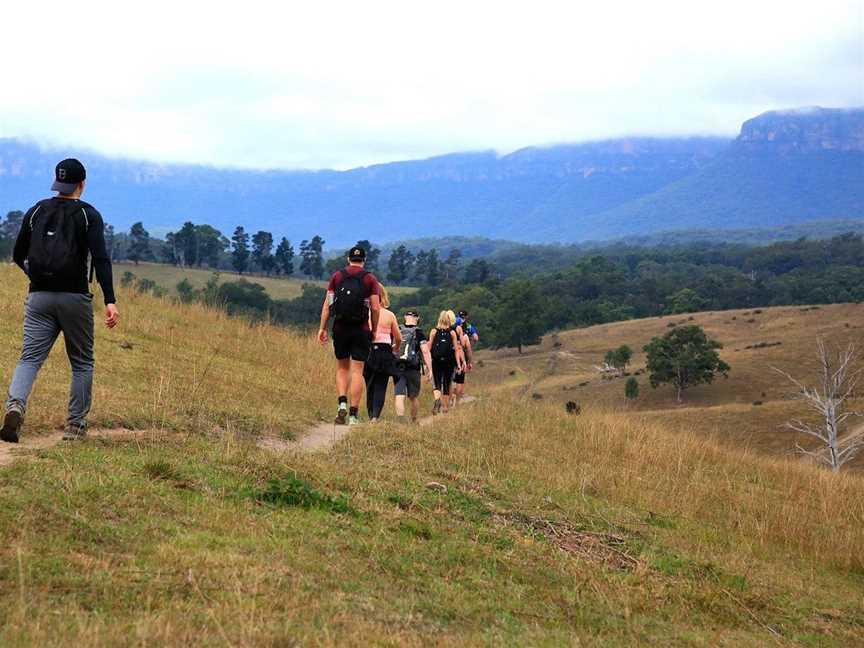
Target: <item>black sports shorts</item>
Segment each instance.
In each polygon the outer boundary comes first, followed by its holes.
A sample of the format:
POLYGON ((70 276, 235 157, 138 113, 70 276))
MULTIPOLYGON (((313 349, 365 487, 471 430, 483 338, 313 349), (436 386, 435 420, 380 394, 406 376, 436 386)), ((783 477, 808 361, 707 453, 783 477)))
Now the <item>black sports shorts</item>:
POLYGON ((407 396, 412 399, 417 398, 421 390, 421 373, 419 369, 404 369, 395 379, 395 396, 407 396))
POLYGON ((371 349, 371 344, 370 333, 362 328, 342 328, 333 330, 333 345, 336 359, 342 360, 350 358, 356 361, 366 362, 369 357, 371 349))

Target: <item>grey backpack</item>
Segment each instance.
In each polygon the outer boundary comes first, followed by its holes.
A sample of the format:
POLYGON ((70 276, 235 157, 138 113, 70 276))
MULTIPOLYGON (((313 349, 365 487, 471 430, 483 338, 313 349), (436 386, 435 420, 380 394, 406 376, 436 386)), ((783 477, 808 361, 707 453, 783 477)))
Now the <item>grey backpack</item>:
POLYGON ((421 358, 417 335, 418 328, 401 325, 400 330, 402 337, 402 342, 399 349, 398 360, 402 364, 407 368, 414 369, 419 369, 421 364, 421 358))

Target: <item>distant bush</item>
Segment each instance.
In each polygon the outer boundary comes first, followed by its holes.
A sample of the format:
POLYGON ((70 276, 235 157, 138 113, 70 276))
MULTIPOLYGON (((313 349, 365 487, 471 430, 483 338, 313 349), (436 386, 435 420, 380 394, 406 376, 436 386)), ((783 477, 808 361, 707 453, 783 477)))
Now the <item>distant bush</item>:
POLYGON ((227 282, 220 285, 217 294, 218 298, 225 306, 229 314, 241 314, 262 317, 266 316, 271 306, 271 299, 262 285, 243 279, 233 282, 227 282))
POLYGON ((639 394, 639 386, 638 382, 636 378, 631 377, 626 381, 624 390, 625 394, 625 398, 629 401, 634 401, 638 398, 639 394))
POLYGON ((156 282, 150 279, 146 278, 141 278, 136 281, 135 286, 136 291, 140 293, 149 293, 158 287, 157 286, 156 282))
POLYGON ((632 349, 625 344, 613 350, 608 351, 605 356, 604 361, 610 366, 618 370, 619 374, 624 372, 632 357, 633 353, 632 349))

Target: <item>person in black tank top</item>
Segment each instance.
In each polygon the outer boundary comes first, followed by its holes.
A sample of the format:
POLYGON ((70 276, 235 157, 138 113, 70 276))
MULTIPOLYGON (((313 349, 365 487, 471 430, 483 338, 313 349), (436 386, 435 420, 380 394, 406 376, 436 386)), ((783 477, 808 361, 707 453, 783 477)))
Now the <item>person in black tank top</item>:
POLYGON ((456 333, 454 329, 456 319, 447 311, 441 311, 436 327, 431 330, 429 335, 435 400, 433 407, 433 415, 448 411, 450 404, 450 394, 454 371, 464 369, 464 355, 456 333))

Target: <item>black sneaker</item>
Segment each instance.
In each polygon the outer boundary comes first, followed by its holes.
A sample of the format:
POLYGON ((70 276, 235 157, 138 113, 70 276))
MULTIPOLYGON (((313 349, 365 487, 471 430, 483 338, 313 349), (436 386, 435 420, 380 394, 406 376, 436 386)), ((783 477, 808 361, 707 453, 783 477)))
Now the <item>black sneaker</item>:
POLYGON ((441 399, 436 399, 434 402, 432 412, 433 416, 438 415, 441 411, 442 407, 442 403, 441 399))
POLYGON ((68 423, 65 428, 62 439, 65 441, 73 441, 85 439, 87 435, 86 428, 86 424, 78 424, 68 423))
POLYGON ((12 443, 19 443, 19 433, 23 420, 23 415, 19 409, 11 408, 6 412, 3 423, 2 429, 0 429, 0 439, 5 442, 12 443))

